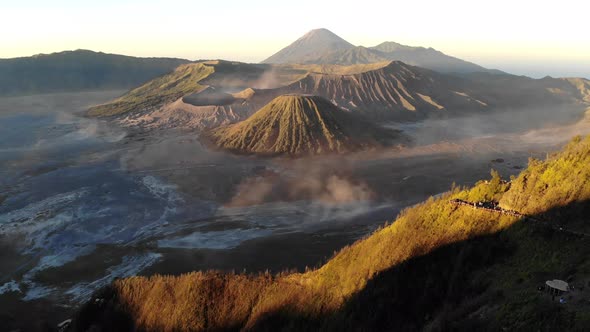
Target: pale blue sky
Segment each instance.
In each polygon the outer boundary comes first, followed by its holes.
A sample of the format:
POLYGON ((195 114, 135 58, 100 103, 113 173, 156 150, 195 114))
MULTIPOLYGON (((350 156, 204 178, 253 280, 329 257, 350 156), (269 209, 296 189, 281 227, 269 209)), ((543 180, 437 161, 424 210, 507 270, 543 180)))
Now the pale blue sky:
POLYGON ((0 0, 0 58, 4 58, 82 48, 138 56, 167 56, 193 59, 220 58, 257 62, 269 56, 311 29, 325 27, 356 45, 371 46, 390 39, 408 45, 433 47, 444 52, 485 66, 533 76, 590 76, 590 35, 587 21, 590 8, 586 1, 577 0, 545 1, 518 1, 514 0, 480 1, 457 0, 437 1, 394 1, 348 0, 332 1, 306 0, 285 2, 262 0, 240 1, 134 0, 122 1, 24 0, 18 1, 0 0))

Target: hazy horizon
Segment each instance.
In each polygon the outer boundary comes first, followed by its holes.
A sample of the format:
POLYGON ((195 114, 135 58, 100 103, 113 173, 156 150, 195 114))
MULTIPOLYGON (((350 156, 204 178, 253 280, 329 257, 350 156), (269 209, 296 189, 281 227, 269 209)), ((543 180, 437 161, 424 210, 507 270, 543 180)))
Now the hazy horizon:
POLYGON ((556 331, 587 331, 590 324, 590 37, 587 31, 588 6, 579 0, 418 1, 124 0, 0 0, 0 331, 286 331, 556 331))
POLYGON ((489 7, 463 0, 453 0, 442 3, 431 1, 419 4, 365 1, 361 7, 353 1, 325 2, 301 1, 294 5, 262 0, 246 2, 235 1, 201 4, 183 0, 114 1, 110 0, 94 3, 66 0, 59 0, 49 3, 38 0, 4 3, 0 17, 0 29, 6 33, 0 34, 0 58, 9 58, 68 50, 83 49, 142 57, 174 57, 190 59, 223 59, 247 62, 260 62, 289 44, 310 30, 318 28, 326 28, 355 45, 373 46, 385 41, 394 41, 405 45, 432 47, 446 54, 484 66, 531 77, 556 76, 578 76, 590 78, 590 37, 585 33, 584 4, 573 0, 564 0, 557 8, 547 1, 524 1, 517 3, 502 0, 489 7), (375 8, 391 8, 391 10, 375 10, 375 8))

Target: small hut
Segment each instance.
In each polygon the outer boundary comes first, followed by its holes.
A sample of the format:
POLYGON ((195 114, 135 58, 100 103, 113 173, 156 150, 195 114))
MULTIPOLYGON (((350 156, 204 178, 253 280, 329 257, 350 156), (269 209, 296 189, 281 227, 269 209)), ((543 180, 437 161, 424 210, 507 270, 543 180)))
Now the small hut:
POLYGON ((558 280, 557 279, 553 280, 550 280, 546 281, 546 286, 547 291, 551 293, 552 295, 556 295, 558 296, 566 292, 568 292, 569 288, 569 287, 568 283, 562 280, 558 280))

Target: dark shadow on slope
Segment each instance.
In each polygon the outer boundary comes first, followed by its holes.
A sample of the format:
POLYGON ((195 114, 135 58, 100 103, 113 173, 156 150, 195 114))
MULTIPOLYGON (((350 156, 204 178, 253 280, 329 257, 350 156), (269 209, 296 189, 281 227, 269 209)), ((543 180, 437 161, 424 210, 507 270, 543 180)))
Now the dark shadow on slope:
POLYGON ((481 237, 443 247, 424 256, 414 258, 382 272, 369 282, 363 290, 352 297, 340 311, 332 315, 313 318, 301 317, 288 312, 279 312, 260 321, 254 329, 262 331, 291 330, 358 331, 376 331, 393 330, 416 331, 421 329, 432 320, 440 309, 445 306, 453 307, 462 297, 475 296, 484 292, 488 286, 484 281, 472 282, 472 272, 503 261, 508 256, 514 252, 514 244, 498 235, 491 236, 481 237))
MULTIPOLYGON (((581 266, 590 267, 590 249, 588 237, 570 233, 566 228, 562 231, 530 221, 519 221, 510 228, 498 233, 448 245, 423 256, 417 257, 382 272, 368 282, 365 288, 350 299, 341 310, 333 314, 314 318, 304 317, 288 312, 279 312, 258 322, 253 330, 264 331, 288 330, 295 331, 311 330, 334 331, 416 331, 420 330, 441 331, 490 331, 522 329, 539 331, 576 330, 575 314, 570 307, 561 305, 538 291, 537 287, 542 286, 548 279, 579 280, 589 279, 590 271, 577 269, 581 266), (527 256, 547 255, 547 264, 539 264, 538 258, 527 260, 527 256), (549 263, 556 255, 559 263, 549 263), (552 252, 551 248, 559 248, 560 252, 552 252), (507 308, 517 307, 511 312, 507 312, 507 308), (524 301, 519 309, 519 301, 524 301), (547 244, 547 249, 540 247, 547 244)), ((585 201, 554 209, 543 213, 543 217, 560 215, 563 219, 574 219, 587 215, 590 210, 590 202, 585 201)), ((590 303, 582 303, 586 308, 590 310, 590 303)))
POLYGON ((560 226, 564 232, 568 232, 569 231, 581 233, 590 235, 590 224, 588 221, 588 216, 590 216, 590 203, 583 201, 585 202, 574 202, 565 206, 562 206, 553 208, 549 211, 540 214, 541 218, 551 224, 555 228, 559 229, 560 226))
MULTIPOLYGON (((364 289, 351 297, 338 312, 317 316, 303 315, 283 307, 255 323, 252 329, 258 331, 416 331, 420 330, 441 331, 467 331, 532 330, 538 331, 579 329, 589 317, 579 314, 590 307, 590 303, 582 302, 563 305, 536 289, 548 279, 579 280, 590 280, 590 248, 587 237, 574 234, 534 221, 521 221, 501 232, 448 245, 385 270, 369 281, 364 289)), ((101 306, 92 300, 82 308, 76 318, 74 330, 85 331, 94 326, 96 331, 134 331, 131 317, 119 303, 114 292, 108 288, 96 296, 106 300, 101 306)), ((590 202, 586 201, 552 210, 543 213, 543 217, 560 215, 564 219, 578 219, 590 212, 590 202)), ((225 330, 240 330, 241 327, 231 325, 225 330)))
POLYGON ((130 314, 125 309, 119 301, 117 294, 112 287, 108 286, 94 293, 91 299, 83 305, 73 319, 73 323, 70 329, 72 331, 136 331, 134 322, 130 314))

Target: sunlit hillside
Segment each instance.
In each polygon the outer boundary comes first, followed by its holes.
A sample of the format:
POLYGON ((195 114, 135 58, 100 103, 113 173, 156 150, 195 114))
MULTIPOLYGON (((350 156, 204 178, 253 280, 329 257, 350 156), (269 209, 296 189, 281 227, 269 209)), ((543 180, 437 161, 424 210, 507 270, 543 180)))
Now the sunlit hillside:
POLYGON ((88 111, 88 115, 93 116, 110 116, 132 111, 141 111, 150 110, 176 100, 185 95, 198 92, 206 87, 198 83, 213 72, 213 67, 207 66, 201 63, 181 65, 171 73, 153 80, 137 88, 132 90, 118 99, 110 103, 93 107, 88 111))
POLYGON ((561 328, 580 331, 590 323, 589 304, 581 300, 587 293, 576 293, 580 301, 561 306, 536 289, 547 279, 564 278, 581 285, 590 280, 589 248, 582 220, 589 210, 590 188, 590 138, 576 138, 560 152, 543 161, 531 160, 528 168, 509 182, 504 181, 493 171, 491 180, 479 182, 469 189, 454 188, 448 193, 405 210, 393 221, 366 238, 341 250, 323 266, 300 273, 246 275, 199 272, 178 276, 135 277, 116 281, 96 296, 107 301, 100 306, 91 301, 79 313, 76 328, 82 330, 94 324, 113 327, 118 325, 153 330, 218 330, 222 329, 285 330, 295 331, 313 329, 331 330, 420 329, 466 329, 484 327, 488 329, 529 330, 561 328), (492 211, 454 204, 450 200, 474 202, 499 202, 498 211, 492 211))

